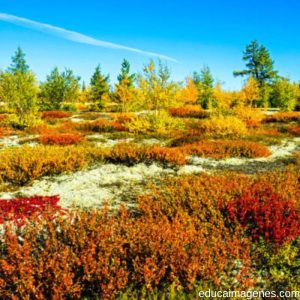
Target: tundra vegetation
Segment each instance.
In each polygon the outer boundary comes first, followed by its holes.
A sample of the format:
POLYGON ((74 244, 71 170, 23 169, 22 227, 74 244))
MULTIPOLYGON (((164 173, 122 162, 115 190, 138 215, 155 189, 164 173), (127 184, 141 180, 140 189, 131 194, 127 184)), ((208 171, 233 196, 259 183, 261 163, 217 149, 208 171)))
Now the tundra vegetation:
POLYGON ((18 48, 9 67, 0 74, 0 299, 195 299, 199 290, 248 290, 295 291, 300 289, 299 257, 300 249, 300 111, 300 84, 279 75, 267 49, 253 40, 244 51, 245 70, 234 71, 234 76, 245 76, 245 82, 241 90, 227 91, 214 78, 208 66, 204 66, 181 82, 172 81, 170 68, 162 62, 150 61, 140 73, 133 73, 127 60, 123 61, 117 82, 112 86, 107 74, 97 65, 88 86, 70 69, 53 68, 44 82, 39 83, 26 61, 24 52, 18 48), (75 182, 67 197, 63 189, 55 194, 52 188, 61 184, 66 188, 75 182), (113 190, 121 199, 116 205, 109 197, 113 190), (66 205, 67 200, 75 199, 73 205, 66 205), (93 205, 87 205, 89 197, 93 197, 93 205), (110 179, 103 170, 110 170, 110 179), (133 173, 140 168, 139 175, 133 173))

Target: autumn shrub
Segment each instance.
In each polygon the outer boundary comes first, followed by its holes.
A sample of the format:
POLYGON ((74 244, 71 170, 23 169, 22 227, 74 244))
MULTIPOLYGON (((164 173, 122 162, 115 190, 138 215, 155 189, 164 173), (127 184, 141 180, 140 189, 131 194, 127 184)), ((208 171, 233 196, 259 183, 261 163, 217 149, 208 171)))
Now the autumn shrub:
POLYGON ((85 299, 114 299, 129 286, 136 290, 146 289, 150 294, 154 289, 174 284, 183 289, 190 290, 198 281, 212 281, 219 285, 223 285, 223 278, 230 280, 240 286, 249 286, 248 276, 245 272, 249 263, 249 243, 238 234, 234 235, 220 222, 212 225, 208 222, 201 222, 198 218, 180 212, 171 219, 147 214, 151 210, 143 207, 137 217, 124 208, 117 216, 105 210, 77 211, 63 217, 37 219, 23 229, 20 242, 19 235, 6 226, 0 263, 0 293, 6 298, 16 297, 24 299, 85 299))
POLYGON ((125 125, 129 132, 136 134, 143 134, 154 133, 158 135, 164 135, 173 131, 179 130, 184 128, 184 123, 180 120, 176 120, 176 118, 172 118, 166 111, 163 110, 155 112, 150 112, 145 115, 136 116, 129 122, 125 124, 125 125))
POLYGON ((255 158, 256 157, 268 157, 271 153, 268 147, 258 143, 247 141, 240 141, 236 140, 230 141, 222 140, 216 141, 203 141, 196 143, 183 146, 183 149, 186 153, 199 156, 203 156, 216 158, 237 157, 255 158))
POLYGON ((35 215, 39 215, 43 213, 47 210, 47 212, 51 212, 54 214, 62 210, 58 204, 59 198, 58 196, 33 196, 31 197, 23 197, 6 200, 4 199, 0 199, 0 225, 7 221, 11 221, 18 226, 21 226, 25 224, 27 219, 35 215))
POLYGON ((300 121, 300 112, 278 112, 280 113, 276 113, 270 116, 265 117, 263 121, 264 123, 281 122, 289 122, 293 121, 298 122, 300 121))
POLYGON ((120 122, 107 120, 105 119, 98 119, 98 120, 90 122, 86 122, 82 124, 79 125, 79 129, 87 131, 98 132, 108 132, 121 131, 125 131, 127 130, 120 122))
POLYGON ((211 118, 195 122, 190 125, 192 129, 197 131, 201 134, 212 137, 226 137, 230 136, 235 137, 235 136, 240 137, 248 134, 246 125, 243 121, 236 117, 232 116, 212 116, 211 118))
POLYGON ((207 118, 209 115, 209 113, 201 108, 201 107, 193 105, 189 105, 181 107, 173 108, 168 109, 169 114, 174 117, 191 118, 200 118, 198 119, 207 118))
POLYGON ((236 197, 227 203, 225 208, 226 212, 231 220, 236 221, 244 227, 253 240, 258 240, 260 236, 268 241, 280 245, 288 241, 293 240, 300 235, 300 205, 291 201, 282 199, 281 195, 274 191, 271 184, 266 185, 265 181, 263 184, 258 182, 245 188, 240 196, 236 197))
POLYGON ((38 140, 41 144, 46 145, 61 145, 63 146, 77 144, 83 140, 82 136, 73 134, 49 134, 45 135, 42 135, 38 137, 38 140))
POLYGON ((264 117, 264 116, 261 110, 250 107, 244 106, 237 106, 233 111, 235 116, 243 120, 248 128, 254 128, 259 127, 264 117))
POLYGON ((152 146, 148 147, 144 146, 139 146, 124 144, 119 144, 111 150, 105 159, 110 162, 115 163, 123 163, 131 165, 142 162, 147 163, 151 163, 156 161, 165 164, 178 165, 182 165, 186 163, 186 154, 181 152, 176 149, 168 148, 157 146, 152 146))
POLYGON ((288 132, 296 136, 300 136, 300 126, 292 125, 294 126, 290 126, 288 129, 288 132))
POLYGON ((33 148, 29 146, 25 145, 21 147, 6 149, 0 152, 0 182, 16 185, 24 185, 42 176, 58 174, 65 172, 71 172, 82 169, 90 163, 84 147, 74 146, 65 147, 53 146, 45 146, 41 145, 33 148))
MULTIPOLYGON (((279 247, 276 245, 271 245, 263 240, 255 244, 254 252, 252 250, 252 259, 256 264, 255 275, 259 280, 258 285, 265 290, 270 290, 279 291, 283 290, 290 291, 299 291, 300 285, 300 277, 298 276, 299 266, 300 237, 300 236, 295 241, 287 242, 279 247)), ((290 299, 299 299, 296 294, 294 297, 290 297, 290 299)))
POLYGON ((67 118, 71 116, 71 113, 64 111, 46 111, 42 113, 42 119, 50 120, 53 119, 58 119, 67 118))
POLYGON ((7 115, 5 114, 0 114, 0 123, 1 123, 6 120, 7 120, 7 115))
POLYGON ((169 177, 149 186, 146 193, 138 197, 136 206, 133 211, 123 208, 116 212, 107 208, 91 210, 76 210, 54 218, 47 215, 33 218, 19 231, 14 230, 9 224, 4 224, 4 233, 1 240, 0 277, 0 295, 6 299, 116 299, 130 288, 141 299, 148 299, 138 293, 145 291, 144 295, 153 296, 154 292, 173 287, 186 295, 196 287, 212 286, 216 289, 239 290, 273 287, 276 291, 283 287, 297 287, 297 259, 299 252, 299 239, 282 245, 273 242, 269 237, 275 237, 276 242, 280 241, 279 235, 273 235, 269 223, 274 223, 275 231, 287 230, 286 234, 281 234, 283 239, 294 237, 296 227, 291 218, 299 201, 299 169, 289 168, 252 176, 230 173, 215 175, 203 174, 199 176, 191 175, 179 178, 169 177), (258 248, 258 242, 251 244, 248 235, 253 233, 248 228, 238 222, 230 223, 228 208, 230 204, 240 212, 236 216, 243 217, 242 211, 235 201, 242 201, 247 212, 257 212, 250 221, 259 220, 257 230, 261 225, 271 233, 265 241, 265 247, 258 248), (257 205, 256 197, 263 201, 257 205), (277 247, 273 253, 268 248, 277 247), (268 212, 274 210, 274 215, 268 212))

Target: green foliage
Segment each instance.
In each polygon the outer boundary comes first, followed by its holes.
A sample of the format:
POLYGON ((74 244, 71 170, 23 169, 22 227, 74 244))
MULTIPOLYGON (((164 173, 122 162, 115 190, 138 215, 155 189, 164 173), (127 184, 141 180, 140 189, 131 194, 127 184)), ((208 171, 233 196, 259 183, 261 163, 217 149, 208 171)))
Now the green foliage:
POLYGON ((295 108, 296 104, 297 98, 296 90, 294 85, 290 83, 289 79, 282 77, 281 77, 274 82, 273 88, 270 99, 271 105, 274 107, 278 107, 286 111, 291 111, 295 108))
POLYGON ((41 84, 40 101, 40 106, 42 110, 57 110, 61 108, 62 102, 75 102, 79 95, 79 83, 80 77, 76 77, 71 69, 67 69, 63 72, 61 74, 56 66, 51 73, 47 77, 45 82, 41 84))
POLYGON ((109 75, 106 76, 101 73, 100 65, 98 65, 95 70, 94 74, 92 76, 90 83, 91 88, 90 95, 90 99, 93 103, 92 108, 94 110, 100 110, 104 107, 105 101, 105 96, 107 97, 109 94, 110 87, 109 86, 109 75))
POLYGON ((130 64, 128 60, 124 59, 121 66, 121 72, 118 76, 117 78, 119 83, 120 83, 125 79, 127 80, 128 84, 128 86, 132 86, 134 82, 135 78, 135 74, 130 74, 130 64))
POLYGON ((34 74, 30 71, 28 66, 25 60, 25 55, 19 47, 16 54, 12 59, 12 63, 8 71, 0 73, 0 99, 7 103, 8 107, 15 113, 16 113, 16 117, 14 125, 17 127, 23 128, 27 126, 34 119, 34 115, 36 111, 36 102, 38 90, 37 82, 34 74))
POLYGON ((233 76, 242 76, 246 75, 251 76, 258 81, 260 86, 266 83, 270 83, 277 75, 277 71, 274 71, 273 67, 274 61, 270 57, 268 50, 264 46, 259 44, 255 39, 248 45, 247 45, 243 55, 243 60, 246 61, 246 69, 241 71, 235 71, 233 76))
POLYGON ((18 72, 25 74, 25 73, 29 72, 29 67, 26 62, 25 58, 25 54, 19 46, 17 49, 17 50, 12 58, 12 63, 10 67, 9 66, 8 71, 14 74, 15 74, 18 72))
POLYGON ((257 262, 257 278, 259 278, 259 283, 265 290, 274 290, 278 291, 283 290, 299 290, 300 286, 300 276, 299 272, 300 268, 300 236, 297 240, 285 244, 279 249, 272 246, 262 241, 254 248, 252 256, 257 262))
POLYGON ((216 106, 216 102, 214 101, 213 88, 214 80, 210 71, 209 67, 205 66, 201 69, 200 74, 196 72, 194 72, 193 77, 194 82, 198 88, 199 95, 198 96, 198 101, 201 106, 206 109, 209 109, 216 106))

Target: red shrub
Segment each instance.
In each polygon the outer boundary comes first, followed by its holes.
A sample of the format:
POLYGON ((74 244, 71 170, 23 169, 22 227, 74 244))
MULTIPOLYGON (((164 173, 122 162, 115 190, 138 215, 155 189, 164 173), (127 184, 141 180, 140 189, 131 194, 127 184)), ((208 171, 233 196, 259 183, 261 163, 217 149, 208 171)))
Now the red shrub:
POLYGON ((17 198, 9 200, 0 199, 0 224, 2 224, 6 221, 12 221, 19 226, 22 226, 25 222, 26 219, 34 215, 37 215, 45 212, 46 209, 49 209, 54 212, 62 210, 58 204, 59 198, 58 196, 34 196, 27 198, 17 198))
POLYGON ((71 116, 71 113, 62 111, 46 111, 42 113, 42 119, 56 119, 67 118, 71 116))
POLYGON ((127 130, 123 125, 122 123, 116 121, 112 121, 104 119, 98 119, 98 120, 91 122, 87 122, 83 124, 79 125, 79 128, 87 131, 100 132, 106 132, 123 131, 127 131, 127 130))
POLYGON ((288 132, 296 136, 300 136, 300 126, 298 126, 294 125, 296 126, 291 126, 288 128, 288 132))
POLYGON ((230 219, 239 222, 247 231, 254 241, 261 237, 265 238, 266 240, 280 245, 288 241, 295 239, 300 233, 300 208, 298 204, 289 200, 285 200, 277 193, 273 189, 271 185, 266 186, 266 182, 262 183, 256 183, 251 186, 244 189, 242 194, 228 202, 225 206, 230 219))
POLYGON ((209 116, 208 112, 197 106, 182 106, 184 107, 172 108, 168 109, 168 111, 171 116, 178 117, 184 117, 201 118, 205 118, 209 116))
POLYGON ((74 134, 49 134, 47 135, 42 135, 38 138, 39 142, 45 145, 60 145, 64 146, 65 145, 69 145, 76 144, 82 141, 82 136, 74 134))

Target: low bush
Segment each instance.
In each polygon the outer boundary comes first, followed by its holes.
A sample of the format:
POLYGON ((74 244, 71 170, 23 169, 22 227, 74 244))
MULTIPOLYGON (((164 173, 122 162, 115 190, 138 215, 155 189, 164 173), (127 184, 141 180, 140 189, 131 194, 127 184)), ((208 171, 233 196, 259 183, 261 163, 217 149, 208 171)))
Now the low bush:
MULTIPOLYGON (((88 211, 77 210, 53 217, 48 214, 35 216, 19 231, 4 223, 4 233, 1 239, 0 280, 0 295, 6 299, 113 299, 127 295, 138 295, 139 299, 153 298, 155 292, 170 290, 182 292, 186 296, 199 287, 212 287, 216 290, 239 290, 265 288, 276 291, 288 289, 297 290, 299 283, 298 269, 299 265, 299 239, 295 236, 299 229, 299 192, 299 169, 291 167, 284 170, 278 170, 255 176, 240 175, 232 173, 217 175, 184 176, 180 178, 167 178, 147 188, 148 192, 137 199, 137 207, 132 211, 122 208, 117 212, 110 211, 106 208, 88 211), (265 238, 262 247, 255 234, 265 238), (256 242, 251 243, 249 237, 256 242)), ((162 296, 172 299, 170 294, 162 296)))
POLYGON ((58 196, 34 196, 27 198, 18 198, 6 200, 4 199, 0 199, 0 225, 8 221, 12 222, 18 226, 21 226, 25 224, 27 219, 33 216, 40 215, 46 212, 44 211, 50 212, 54 214, 62 210, 58 204, 59 198, 58 196))
POLYGON ((135 116, 131 121, 126 123, 125 125, 129 132, 136 134, 145 134, 154 133, 158 136, 161 135, 165 135, 171 132, 178 130, 183 129, 184 125, 182 121, 171 117, 166 111, 161 110, 156 112, 150 112, 145 115, 135 116))
POLYGON ((236 117, 232 116, 214 116, 209 119, 207 119, 196 122, 190 124, 191 129, 195 130, 199 132, 199 134, 205 135, 211 137, 239 137, 247 135, 248 131, 246 125, 243 121, 236 117))
POLYGON ((182 165, 186 163, 186 153, 180 151, 176 149, 171 148, 167 148, 156 146, 147 147, 124 144, 124 145, 120 144, 113 148, 105 159, 110 162, 115 163, 123 163, 131 165, 142 162, 147 163, 151 163, 156 161, 163 164, 178 165, 182 165))
POLYGON ((25 145, 21 147, 6 149, 0 152, 0 182, 8 183, 14 185, 24 185, 42 176, 59 174, 65 172, 71 172, 82 169, 89 164, 89 160, 86 154, 86 151, 84 147, 74 146, 65 147, 53 146, 37 146, 33 148, 29 146, 25 145))
POLYGON ((259 109, 254 109, 256 108, 241 106, 243 107, 238 107, 233 110, 235 116, 243 120, 248 128, 254 128, 258 127, 261 123, 264 117, 264 116, 261 110, 259 109))
POLYGON ((263 121, 264 123, 279 122, 289 122, 294 121, 299 122, 300 120, 300 112, 278 112, 280 113, 276 113, 270 116, 265 117, 263 121))
POLYGON ((63 111, 46 111, 42 113, 42 119, 50 120, 53 119, 58 119, 67 118, 71 116, 71 113, 63 111))
POLYGON ((236 221, 244 227, 249 235, 253 240, 257 240, 261 237, 270 242, 275 243, 280 245, 286 242, 296 239, 300 234, 300 208, 299 203, 294 203, 293 201, 285 200, 277 193, 273 189, 271 184, 266 185, 266 182, 262 183, 256 183, 244 189, 242 194, 226 204, 226 210, 231 220, 236 221))
POLYGON ((198 118, 202 119, 203 118, 207 118, 209 115, 209 113, 198 106, 189 105, 187 106, 172 108, 168 109, 169 114, 174 117, 191 118, 198 118))
POLYGON ((288 129, 288 132, 292 134, 292 135, 299 136, 300 136, 300 126, 292 125, 294 126, 290 126, 288 129))
POLYGON ((38 140, 41 144, 46 145, 59 145, 63 146, 77 144, 83 140, 82 136, 74 134, 49 134, 45 135, 42 135, 38 137, 38 140))
POLYGON ((199 156, 211 157, 216 158, 239 157, 253 158, 258 157, 268 157, 271 153, 268 147, 258 143, 245 141, 224 141, 204 141, 188 145, 183 146, 182 148, 186 153, 199 156))
POLYGON ((86 131, 99 132, 106 132, 123 131, 127 131, 126 127, 123 126, 120 122, 107 120, 105 119, 98 119, 98 120, 90 122, 86 122, 82 124, 79 125, 79 129, 86 131))

